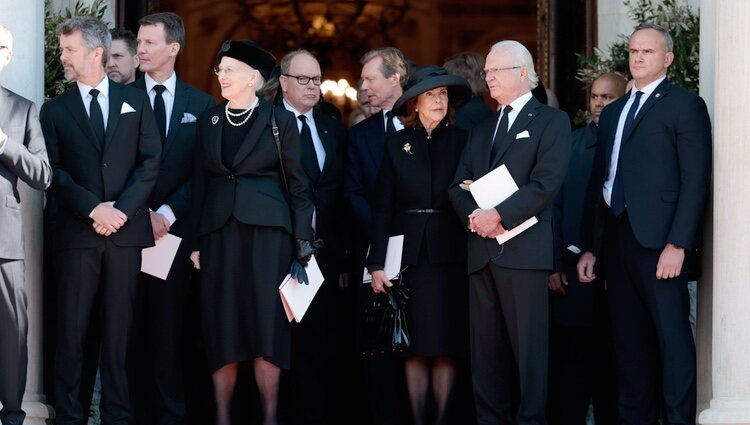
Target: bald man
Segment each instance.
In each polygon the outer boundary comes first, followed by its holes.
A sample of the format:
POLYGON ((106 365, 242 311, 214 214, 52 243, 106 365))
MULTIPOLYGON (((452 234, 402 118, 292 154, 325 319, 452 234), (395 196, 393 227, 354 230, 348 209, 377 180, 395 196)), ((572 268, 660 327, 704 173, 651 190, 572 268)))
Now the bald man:
POLYGON ((548 420, 551 425, 585 425, 589 402, 593 399, 596 424, 614 424, 616 420, 616 408, 614 367, 611 361, 611 354, 607 344, 609 318, 603 285, 582 284, 577 277, 576 264, 581 252, 581 228, 585 199, 597 146, 597 131, 600 114, 604 107, 624 95, 626 82, 622 76, 612 73, 604 73, 593 82, 589 99, 589 109, 592 119, 588 125, 573 132, 569 167, 561 191, 556 200, 553 218, 555 234, 555 272, 550 274, 549 287, 552 292, 550 299, 550 368, 548 420))

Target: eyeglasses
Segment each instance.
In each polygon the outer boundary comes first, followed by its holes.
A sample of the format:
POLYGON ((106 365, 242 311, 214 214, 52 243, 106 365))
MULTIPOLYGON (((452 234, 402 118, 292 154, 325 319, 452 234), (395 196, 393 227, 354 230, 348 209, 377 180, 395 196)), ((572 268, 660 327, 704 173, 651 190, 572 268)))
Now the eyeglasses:
POLYGON ((300 85, 306 85, 311 81, 312 81, 314 85, 318 86, 321 85, 322 79, 320 76, 313 77, 303 76, 299 76, 288 74, 281 74, 287 77, 295 78, 300 85))
POLYGON ((502 71, 517 69, 521 68, 522 66, 518 65, 520 66, 516 66, 501 68, 493 68, 485 70, 480 71, 479 76, 483 79, 490 75, 493 75, 502 71))
POLYGON ((0 50, 7 49, 9 49, 10 50, 8 46, 0 45, 0 50))
POLYGON ((228 76, 232 75, 233 74, 239 70, 231 67, 222 68, 222 67, 217 66, 213 68, 214 73, 218 76, 222 73, 223 73, 228 76))

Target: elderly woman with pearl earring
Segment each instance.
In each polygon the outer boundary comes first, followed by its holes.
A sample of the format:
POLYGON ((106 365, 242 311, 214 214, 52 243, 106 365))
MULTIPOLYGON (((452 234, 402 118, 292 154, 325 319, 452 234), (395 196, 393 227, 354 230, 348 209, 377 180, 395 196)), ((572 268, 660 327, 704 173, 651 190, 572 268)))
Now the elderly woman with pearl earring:
POLYGON ((193 232, 191 261, 201 272, 201 310, 203 333, 214 386, 217 409, 216 425, 229 425, 232 400, 239 362, 251 362, 261 399, 264 425, 275 425, 280 369, 290 367, 290 327, 277 289, 295 260, 305 266, 311 252, 313 206, 304 172, 299 161, 300 154, 299 137, 294 116, 282 108, 278 108, 256 95, 275 66, 275 57, 251 40, 226 41, 218 54, 218 64, 215 69, 224 102, 202 113, 197 120, 199 138, 196 153, 192 196, 193 232), (273 131, 278 130, 278 147, 273 131))

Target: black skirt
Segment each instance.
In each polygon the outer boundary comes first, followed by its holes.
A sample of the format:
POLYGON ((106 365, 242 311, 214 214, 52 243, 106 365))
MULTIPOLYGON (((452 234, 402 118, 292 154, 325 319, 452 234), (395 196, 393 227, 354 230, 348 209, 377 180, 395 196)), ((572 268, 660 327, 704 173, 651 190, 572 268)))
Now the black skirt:
POLYGON ((278 289, 280 284, 288 272, 292 260, 293 246, 292 237, 282 228, 243 224, 233 217, 222 228, 201 238, 200 244, 201 266, 201 308, 203 331, 209 364, 212 372, 228 364, 260 357, 282 368, 290 368, 290 325, 286 317, 278 289))

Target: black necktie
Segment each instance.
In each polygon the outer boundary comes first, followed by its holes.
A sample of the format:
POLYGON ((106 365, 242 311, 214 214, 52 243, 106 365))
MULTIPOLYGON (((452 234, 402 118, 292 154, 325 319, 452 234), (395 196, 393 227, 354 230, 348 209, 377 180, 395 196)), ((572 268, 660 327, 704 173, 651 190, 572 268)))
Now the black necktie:
POLYGON ((166 89, 165 85, 158 84, 153 87, 156 93, 153 106, 154 114, 156 119, 157 125, 162 142, 164 142, 166 138, 166 111, 164 102, 162 94, 166 89))
POLYGON ((297 117, 303 123, 300 132, 300 144, 301 142, 303 160, 309 161, 310 168, 318 172, 320 171, 319 163, 316 150, 313 142, 310 128, 306 121, 307 117, 301 114, 297 117))
MULTIPOLYGON (((620 215, 625 211, 626 205, 623 180, 621 168, 622 169, 623 158, 618 152, 618 161, 610 199, 611 212, 616 216, 620 215)), ((629 110, 624 124, 620 142, 620 154, 622 151, 622 146, 632 128, 643 92, 637 91, 635 94, 635 98, 629 110)))
POLYGON ((102 111, 97 99, 100 91, 96 89, 92 89, 88 92, 92 97, 90 102, 89 115, 90 122, 94 131, 94 133, 100 145, 103 146, 105 138, 105 129, 102 111))
POLYGON ((393 122, 394 115, 392 111, 387 111, 385 114, 387 119, 386 126, 386 136, 388 136, 396 132, 397 131, 393 122))
POLYGON ((508 115, 513 109, 511 105, 506 105, 502 113, 498 127, 496 132, 491 151, 491 161, 495 160, 500 148, 501 144, 508 132, 509 122, 508 115))

